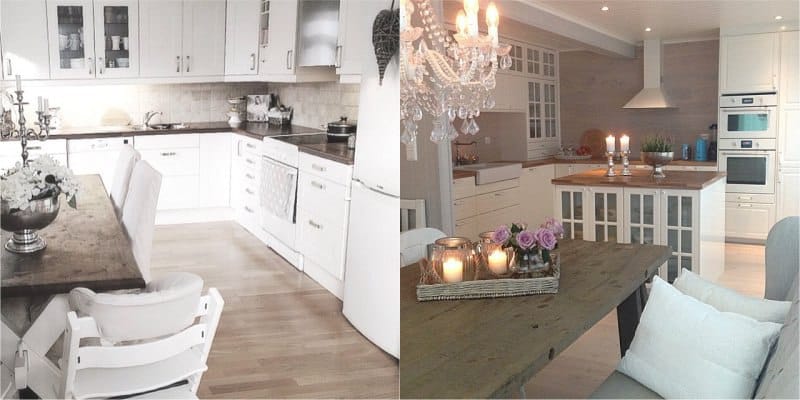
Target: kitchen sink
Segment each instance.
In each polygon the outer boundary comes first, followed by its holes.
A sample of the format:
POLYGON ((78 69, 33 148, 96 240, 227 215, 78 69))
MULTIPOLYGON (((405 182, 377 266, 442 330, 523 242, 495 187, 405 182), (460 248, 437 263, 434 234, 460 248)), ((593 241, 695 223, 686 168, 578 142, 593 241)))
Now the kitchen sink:
POLYGON ((490 162, 488 163, 484 163, 456 166, 453 170, 476 172, 475 180, 477 185, 486 184, 505 180, 514 179, 520 177, 522 169, 522 163, 490 162))
POLYGON ((188 128, 188 125, 183 123, 159 123, 161 124, 141 125, 136 125, 134 129, 141 130, 161 130, 180 129, 184 129, 188 128))

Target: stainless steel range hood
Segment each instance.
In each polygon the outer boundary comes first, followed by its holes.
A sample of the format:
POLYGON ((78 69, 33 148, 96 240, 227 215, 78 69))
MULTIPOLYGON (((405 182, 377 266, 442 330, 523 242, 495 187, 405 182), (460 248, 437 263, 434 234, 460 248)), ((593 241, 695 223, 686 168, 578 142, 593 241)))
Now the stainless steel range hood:
POLYGON ((643 89, 624 105, 623 108, 634 109, 675 108, 668 100, 661 87, 662 51, 662 45, 660 39, 651 39, 649 40, 644 40, 643 59, 644 67, 644 85, 643 89))

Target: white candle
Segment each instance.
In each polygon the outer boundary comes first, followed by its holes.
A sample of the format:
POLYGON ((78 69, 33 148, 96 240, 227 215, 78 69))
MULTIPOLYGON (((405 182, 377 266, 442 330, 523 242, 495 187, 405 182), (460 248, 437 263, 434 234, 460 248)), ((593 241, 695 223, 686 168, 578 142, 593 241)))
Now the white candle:
POLYGON ((470 36, 476 36, 478 33, 478 15, 479 7, 478 0, 464 0, 464 9, 466 13, 467 19, 468 32, 470 36))
POLYGON ((628 135, 622 135, 620 138, 620 150, 621 152, 625 152, 629 151, 629 139, 630 139, 628 135))
POLYGON ((461 282, 463 279, 463 265, 462 261, 454 258, 451 258, 444 261, 443 266, 443 277, 444 281, 448 283, 461 282))
POLYGON ((43 111, 43 100, 42 96, 38 96, 37 101, 38 99, 38 111, 43 111))
POLYGON ((607 151, 609 153, 615 153, 616 151, 616 140, 614 136, 613 135, 609 135, 606 139, 607 151))
POLYGON ((21 85, 21 79, 20 75, 16 75, 15 77, 16 81, 16 91, 20 91, 22 90, 21 85))
POLYGON ((45 98, 44 99, 44 108, 43 110, 45 114, 48 114, 49 106, 49 99, 45 98))
POLYGON ((498 274, 505 274, 507 271, 507 255, 505 251, 498 249, 489 254, 488 259, 488 264, 489 268, 493 273, 498 274))
POLYGON ((492 41, 493 46, 498 46, 498 36, 499 14, 497 9, 494 3, 490 3, 487 8, 486 13, 486 21, 488 29, 488 34, 492 41))
POLYGON ((456 19, 457 33, 462 34, 460 35, 468 36, 467 29, 467 25, 466 16, 463 10, 459 10, 456 19))

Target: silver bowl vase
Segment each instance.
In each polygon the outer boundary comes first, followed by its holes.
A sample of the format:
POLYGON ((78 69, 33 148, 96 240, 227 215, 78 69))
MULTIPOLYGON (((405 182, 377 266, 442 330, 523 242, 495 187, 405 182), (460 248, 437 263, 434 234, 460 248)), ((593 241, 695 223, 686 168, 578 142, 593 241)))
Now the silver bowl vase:
POLYGON ((656 178, 662 178, 666 177, 663 171, 663 167, 670 163, 673 160, 674 154, 673 152, 641 152, 641 158, 644 163, 653 167, 653 171, 652 176, 656 178))
POLYGON ((0 227, 4 230, 13 233, 12 237, 5 243, 5 249, 11 252, 24 254, 37 252, 45 248, 47 244, 44 239, 39 236, 36 231, 46 227, 55 220, 59 212, 59 193, 56 192, 48 197, 31 201, 29 207, 23 210, 15 209, 11 210, 6 200, 0 201, 1 212, 0 217, 0 227))

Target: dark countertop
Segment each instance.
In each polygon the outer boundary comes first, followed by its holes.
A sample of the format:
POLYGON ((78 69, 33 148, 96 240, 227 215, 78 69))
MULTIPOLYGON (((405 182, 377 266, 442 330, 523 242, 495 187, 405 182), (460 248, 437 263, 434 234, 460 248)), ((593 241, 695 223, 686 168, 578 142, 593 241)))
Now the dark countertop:
POLYGON ((297 125, 283 126, 270 125, 266 123, 243 123, 239 128, 231 128, 226 121, 217 121, 215 122, 207 122, 189 123, 183 128, 164 130, 146 129, 148 130, 137 129, 133 126, 116 126, 71 128, 52 130, 49 139, 86 139, 131 136, 206 133, 217 133, 230 132, 261 140, 266 137, 273 137, 279 140, 296 145, 300 151, 341 163, 353 165, 355 150, 347 149, 346 143, 328 143, 324 130, 297 125))
POLYGON ((551 182, 556 185, 591 186, 631 187, 640 188, 679 189, 700 190, 725 177, 725 172, 665 171, 666 177, 656 179, 651 176, 651 171, 638 169, 632 171, 633 176, 623 176, 619 175, 612 177, 605 176, 606 170, 598 169, 553 179, 551 182))

